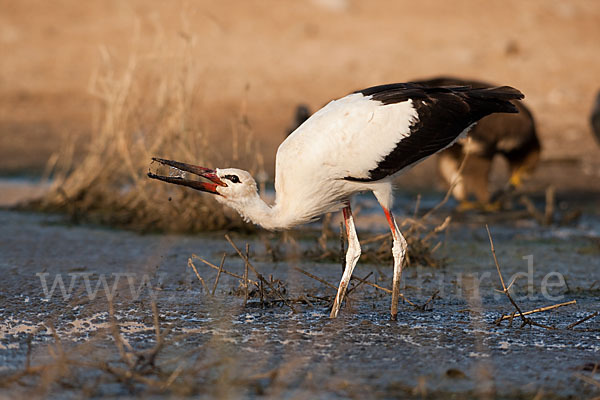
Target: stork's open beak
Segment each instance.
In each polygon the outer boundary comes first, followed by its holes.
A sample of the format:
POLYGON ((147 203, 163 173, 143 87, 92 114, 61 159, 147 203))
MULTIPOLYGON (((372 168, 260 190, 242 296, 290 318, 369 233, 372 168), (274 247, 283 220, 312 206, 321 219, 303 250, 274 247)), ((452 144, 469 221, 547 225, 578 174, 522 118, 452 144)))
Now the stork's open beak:
POLYGON ((161 176, 148 171, 148 177, 166 182, 189 187, 198 190, 215 194, 220 194, 215 190, 219 186, 227 186, 216 174, 214 170, 180 162, 153 157, 152 160, 161 164, 169 166, 210 180, 212 183, 186 179, 178 176, 161 176))

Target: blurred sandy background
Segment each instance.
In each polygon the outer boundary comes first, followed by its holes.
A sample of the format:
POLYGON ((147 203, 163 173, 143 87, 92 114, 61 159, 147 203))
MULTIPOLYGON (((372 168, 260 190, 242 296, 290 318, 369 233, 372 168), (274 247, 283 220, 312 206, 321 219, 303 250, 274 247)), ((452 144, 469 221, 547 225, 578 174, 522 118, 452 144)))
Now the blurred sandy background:
POLYGON ((116 70, 125 66, 133 52, 158 61, 157 68, 169 68, 169 57, 189 56, 193 61, 192 76, 196 77, 197 114, 222 153, 231 152, 232 121, 244 113, 261 144, 267 168, 271 171, 275 151, 289 125, 296 105, 302 101, 316 108, 357 88, 446 74, 512 85, 523 91, 537 121, 544 148, 543 160, 577 160, 584 181, 600 176, 600 151, 590 132, 588 115, 596 92, 600 86, 600 2, 594 0, 564 1, 392 1, 324 0, 302 1, 176 1, 132 0, 72 1, 0 0, 0 174, 41 173, 50 154, 59 148, 64 137, 78 137, 82 147, 93 130, 93 119, 101 104, 88 89, 96 71, 109 60, 116 70))

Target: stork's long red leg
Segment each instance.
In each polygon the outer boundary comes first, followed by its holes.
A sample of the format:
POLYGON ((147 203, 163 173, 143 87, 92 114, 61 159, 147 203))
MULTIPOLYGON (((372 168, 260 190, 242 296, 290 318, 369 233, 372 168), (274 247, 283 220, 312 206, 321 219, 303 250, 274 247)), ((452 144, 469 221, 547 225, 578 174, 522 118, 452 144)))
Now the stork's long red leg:
POLYGON ((389 210, 382 206, 393 236, 393 241, 392 252, 394 260, 393 287, 392 291, 391 314, 391 320, 397 320, 398 304, 400 288, 400 283, 404 258, 407 250, 407 243, 405 239, 402 235, 396 224, 393 216, 390 210, 389 210))
POLYGON ((346 255, 346 264, 345 268, 331 312, 330 318, 336 318, 338 314, 355 266, 361 254, 361 250, 354 223, 349 202, 343 210, 343 213, 345 224, 348 241, 348 249, 346 255))

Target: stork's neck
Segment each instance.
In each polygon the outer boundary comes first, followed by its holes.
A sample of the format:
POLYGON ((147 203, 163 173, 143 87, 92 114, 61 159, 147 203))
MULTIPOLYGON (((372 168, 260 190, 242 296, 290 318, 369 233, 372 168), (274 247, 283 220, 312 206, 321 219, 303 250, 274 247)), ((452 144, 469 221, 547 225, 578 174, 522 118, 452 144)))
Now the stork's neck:
POLYGON ((257 191, 254 194, 246 198, 242 201, 231 202, 227 202, 227 204, 236 210, 246 222, 251 222, 260 226, 268 230, 275 230, 286 229, 290 227, 288 223, 282 218, 279 207, 268 205, 259 195, 257 191))

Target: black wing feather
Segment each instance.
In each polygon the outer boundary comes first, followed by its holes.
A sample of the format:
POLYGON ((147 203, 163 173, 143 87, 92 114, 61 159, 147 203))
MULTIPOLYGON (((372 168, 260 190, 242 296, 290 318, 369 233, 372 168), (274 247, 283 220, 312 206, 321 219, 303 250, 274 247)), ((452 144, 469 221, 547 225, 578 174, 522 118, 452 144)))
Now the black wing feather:
POLYGON ((380 180, 420 161, 452 144, 465 129, 485 116, 496 112, 513 113, 519 112, 510 100, 523 98, 522 93, 509 86, 474 89, 468 86, 438 87, 429 87, 412 83, 403 83, 378 86, 356 92, 387 105, 406 101, 410 99, 417 112, 418 118, 410 127, 410 134, 397 143, 396 147, 380 162, 377 167, 369 172, 369 178, 346 177, 347 180, 368 182, 380 180))

